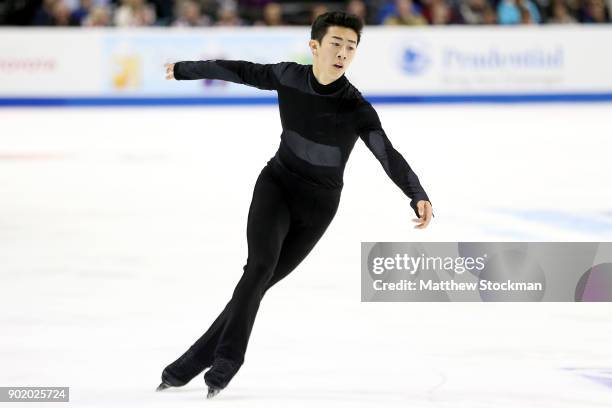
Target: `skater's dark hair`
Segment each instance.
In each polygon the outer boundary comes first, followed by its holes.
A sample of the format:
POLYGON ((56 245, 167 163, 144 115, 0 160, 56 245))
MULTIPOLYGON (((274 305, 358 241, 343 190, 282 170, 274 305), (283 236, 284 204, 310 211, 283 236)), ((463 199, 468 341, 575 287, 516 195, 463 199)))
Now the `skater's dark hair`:
POLYGON ((359 43, 364 23, 360 18, 352 14, 337 11, 322 14, 317 17, 313 23, 311 29, 311 39, 317 40, 320 44, 327 31, 328 27, 333 26, 337 26, 349 28, 355 31, 357 35, 357 45, 359 43))

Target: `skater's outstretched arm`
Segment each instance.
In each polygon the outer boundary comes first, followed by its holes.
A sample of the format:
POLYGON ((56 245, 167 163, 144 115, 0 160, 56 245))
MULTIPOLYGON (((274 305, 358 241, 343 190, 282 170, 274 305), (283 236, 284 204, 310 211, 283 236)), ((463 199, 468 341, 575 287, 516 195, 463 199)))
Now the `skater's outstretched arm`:
POLYGON ((425 228, 429 223, 433 215, 431 204, 428 197, 417 176, 400 153, 394 148, 383 129, 377 113, 370 103, 364 102, 357 115, 358 120, 357 131, 360 137, 369 149, 375 156, 381 164, 387 174, 393 181, 411 200, 410 204, 418 218, 412 220, 418 224, 414 228, 425 228))
POLYGON ((289 63, 285 62, 274 64, 261 64, 244 61, 218 60, 204 60, 202 61, 183 61, 172 64, 165 64, 166 72, 166 79, 186 80, 207 79, 217 79, 255 87, 266 90, 274 90, 278 89, 279 83, 279 79, 289 63))

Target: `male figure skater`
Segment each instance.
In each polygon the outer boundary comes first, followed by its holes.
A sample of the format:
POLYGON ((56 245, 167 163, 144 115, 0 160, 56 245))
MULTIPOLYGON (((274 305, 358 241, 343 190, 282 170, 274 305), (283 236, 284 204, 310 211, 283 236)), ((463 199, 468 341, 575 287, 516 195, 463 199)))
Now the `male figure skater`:
POLYGON ((293 271, 314 247, 334 217, 340 200, 345 165, 358 137, 362 139, 382 165, 386 173, 411 200, 410 204, 418 218, 413 219, 419 229, 427 227, 433 215, 430 202, 416 175, 401 155, 393 147, 382 128, 376 112, 344 75, 354 57, 360 39, 363 23, 355 16, 339 12, 331 12, 319 16, 312 25, 309 45, 313 56, 313 66, 287 62, 260 64, 242 61, 212 60, 166 64, 166 79, 191 80, 207 78, 225 80, 277 92, 282 125, 281 141, 278 150, 261 172, 255 185, 247 223, 248 256, 243 274, 225 308, 208 330, 179 358, 163 370, 161 383, 157 390, 184 385, 208 367, 205 377, 209 399, 226 386, 243 363, 249 337, 262 297, 269 288, 293 271))

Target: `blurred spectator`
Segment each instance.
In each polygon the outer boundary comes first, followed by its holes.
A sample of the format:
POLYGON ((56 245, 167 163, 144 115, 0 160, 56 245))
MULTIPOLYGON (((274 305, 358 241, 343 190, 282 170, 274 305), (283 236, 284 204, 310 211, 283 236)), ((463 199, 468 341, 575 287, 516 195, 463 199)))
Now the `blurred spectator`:
POLYGON ((428 24, 437 25, 444 25, 460 23, 462 21, 461 17, 455 7, 451 7, 450 2, 446 0, 421 0, 423 8, 422 13, 423 17, 427 20, 428 24))
POLYGON ((310 24, 312 24, 317 17, 322 14, 329 12, 329 9, 327 5, 323 3, 318 3, 314 5, 313 5, 311 9, 310 18, 310 24))
POLYGON ((62 0, 56 0, 52 8, 52 15, 53 25, 58 26, 70 26, 79 25, 79 22, 72 18, 72 12, 66 3, 62 0))
POLYGON ((608 11, 606 10, 606 6, 603 0, 583 0, 582 13, 582 22, 587 23, 605 23, 609 21, 608 11))
POLYGON ((214 23, 214 17, 217 13, 219 8, 219 4, 218 0, 196 0, 200 7, 201 14, 207 16, 211 19, 211 23, 214 23))
POLYGON ((72 14, 71 10, 63 0, 44 0, 41 6, 37 11, 33 20, 33 24, 44 26, 73 26, 79 24, 77 20, 72 18, 72 14))
POLYGON ((82 25, 83 21, 91 11, 93 6, 93 0, 80 0, 77 7, 73 8, 72 14, 72 19, 80 25, 82 25))
POLYGON ((498 24, 498 17, 496 12, 494 8, 493 7, 492 8, 488 2, 483 15, 483 24, 486 25, 494 25, 498 24))
POLYGON ((534 3, 530 0, 501 0, 497 8, 498 22, 501 24, 518 24, 533 23, 538 24, 541 20, 539 12, 534 3))
POLYGON ((571 15, 578 21, 578 17, 580 12, 582 1, 583 0, 566 0, 566 4, 571 15))
POLYGON ((58 0, 43 0, 43 1, 40 7, 36 12, 32 21, 33 25, 43 26, 47 26, 54 25, 53 10, 58 0))
POLYGON ((241 20, 238 15, 237 9, 237 5, 232 1, 225 1, 221 4, 217 14, 217 20, 216 25, 221 26, 239 26, 243 24, 241 20))
POLYGON ((82 26, 93 27, 105 27, 111 25, 111 13, 108 7, 104 6, 94 6, 82 22, 82 26))
POLYGON ((145 26, 149 26, 155 24, 156 16, 154 9, 144 0, 121 0, 121 6, 116 11, 114 17, 114 22, 116 26, 124 27, 145 26))
POLYGON ((178 13, 179 17, 174 21, 173 26, 186 27, 209 26, 212 24, 212 19, 206 15, 202 15, 200 4, 194 0, 183 0, 178 5, 179 11, 178 13))
POLYGON ((520 23, 524 25, 532 24, 536 24, 536 23, 530 11, 526 5, 524 1, 518 1, 517 4, 519 10, 520 16, 520 23))
POLYGON ((153 8, 156 16, 155 24, 163 26, 169 26, 175 18, 175 4, 179 0, 147 0, 153 8))
POLYGON ((240 16, 248 21, 253 22, 257 25, 263 25, 263 11, 265 6, 274 0, 237 0, 237 9, 240 16))
POLYGON ((604 0, 605 2, 604 6, 606 10, 607 20, 611 22, 612 22, 612 0, 604 0))
POLYGON ((451 9, 446 0, 432 0, 429 6, 429 23, 433 25, 446 25, 451 23, 451 19, 452 15, 451 9))
POLYGON ((460 18, 463 23, 472 25, 487 24, 495 24, 497 20, 493 9, 488 0, 460 0, 458 7, 460 18))
POLYGON ((395 0, 396 9, 395 12, 390 16, 385 19, 383 24, 388 25, 423 25, 428 24, 426 20, 414 5, 412 0, 395 0))
POLYGON ((571 15, 568 7, 565 0, 553 0, 551 11, 551 15, 548 22, 555 24, 569 24, 577 22, 575 18, 571 15))
POLYGON ((270 2, 264 6, 263 11, 261 24, 267 26, 279 26, 286 25, 283 19, 283 13, 282 8, 280 4, 275 2, 270 2))
POLYGON ((363 0, 350 0, 346 5, 346 12, 350 13, 362 19, 362 21, 367 22, 367 10, 366 5, 363 0))

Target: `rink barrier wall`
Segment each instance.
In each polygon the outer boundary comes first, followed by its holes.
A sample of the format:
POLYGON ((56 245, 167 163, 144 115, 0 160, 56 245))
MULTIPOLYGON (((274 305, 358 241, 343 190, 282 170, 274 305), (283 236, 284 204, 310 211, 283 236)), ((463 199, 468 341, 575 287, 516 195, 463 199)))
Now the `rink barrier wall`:
MULTIPOLYGON (((275 93, 239 84, 212 80, 186 81, 168 81, 164 79, 163 63, 184 60, 235 59, 264 63, 291 61, 308 65, 312 62, 308 47, 309 27, 285 27, 281 28, 247 27, 186 29, 164 28, 120 29, 44 28, 0 28, 0 106, 133 106, 210 105, 259 105, 276 104, 275 93)), ((553 26, 528 27, 366 27, 356 58, 347 74, 350 81, 373 103, 498 103, 607 102, 612 100, 612 53, 607 51, 612 41, 612 26, 553 26)))

